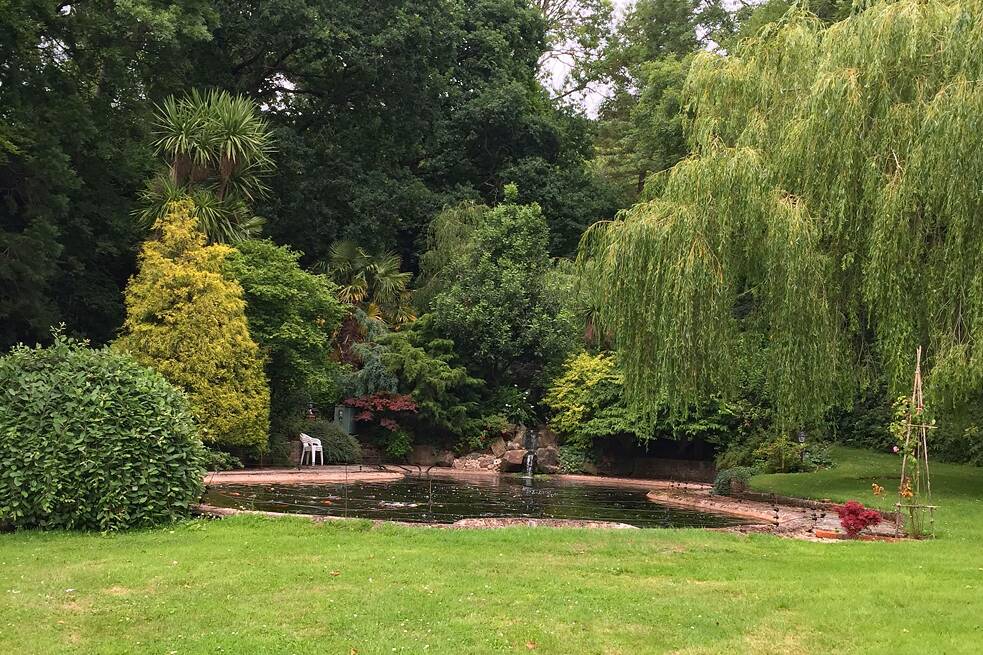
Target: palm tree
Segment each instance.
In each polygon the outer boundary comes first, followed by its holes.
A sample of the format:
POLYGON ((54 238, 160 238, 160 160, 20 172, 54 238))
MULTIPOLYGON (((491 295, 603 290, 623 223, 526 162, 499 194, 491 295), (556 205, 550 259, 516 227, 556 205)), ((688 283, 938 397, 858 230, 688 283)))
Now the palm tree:
POLYGON ((163 215, 169 202, 189 197, 194 201, 199 225, 212 242, 236 242, 259 233, 264 221, 252 212, 252 205, 270 191, 263 181, 273 170, 270 129, 251 99, 217 90, 201 93, 196 90, 181 99, 170 97, 159 106, 153 146, 157 155, 163 158, 165 166, 148 184, 142 194, 138 216, 150 225, 163 215))
POLYGON ((361 309, 368 317, 380 320, 394 328, 415 320, 408 287, 412 277, 410 273, 401 271, 401 257, 393 252, 385 252, 373 255, 351 241, 337 241, 331 247, 327 261, 317 267, 327 272, 339 287, 339 299, 361 309))

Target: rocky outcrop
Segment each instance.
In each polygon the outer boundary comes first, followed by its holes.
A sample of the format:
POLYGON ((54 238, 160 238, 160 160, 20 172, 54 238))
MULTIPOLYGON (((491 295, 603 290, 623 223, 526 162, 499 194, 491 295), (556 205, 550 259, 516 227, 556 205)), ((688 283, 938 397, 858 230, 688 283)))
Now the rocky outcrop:
POLYGON ((539 447, 557 449, 558 447, 558 438, 555 432, 553 432, 547 425, 541 425, 537 432, 537 444, 539 447))
POLYGON ((509 449, 507 443, 502 437, 498 437, 493 439, 489 445, 489 448, 494 456, 500 457, 509 449))
POLYGON ((536 449, 535 453, 536 457, 536 468, 539 472, 554 474, 559 472, 559 452, 557 448, 553 447, 541 447, 536 449))
POLYGON ((499 470, 502 460, 490 454, 480 453, 471 453, 453 461, 453 468, 461 470, 473 470, 495 471, 499 470))
POLYGON ((536 431, 534 440, 530 440, 530 431, 523 426, 515 426, 512 430, 491 440, 486 453, 471 453, 455 460, 452 467, 463 470, 497 470, 503 472, 523 472, 525 468, 525 461, 530 445, 535 445, 536 472, 552 474, 559 473, 559 454, 555 433, 544 427, 536 431))

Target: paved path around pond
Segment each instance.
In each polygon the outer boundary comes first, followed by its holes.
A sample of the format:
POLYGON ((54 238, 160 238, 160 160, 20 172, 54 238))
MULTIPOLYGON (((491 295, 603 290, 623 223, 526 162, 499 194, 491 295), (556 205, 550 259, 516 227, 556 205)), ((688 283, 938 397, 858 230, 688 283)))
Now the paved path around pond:
MULTIPOLYGON (((755 521, 754 525, 738 526, 724 530, 742 532, 767 532, 784 536, 806 539, 820 539, 816 535, 842 533, 835 503, 755 494, 736 497, 713 495, 711 485, 689 485, 687 489, 679 487, 650 490, 647 499, 657 503, 712 513, 720 513, 755 521)), ((889 538, 895 535, 895 523, 893 515, 882 512, 882 522, 866 532, 879 538, 889 538)))
POLYGON ((402 472, 380 470, 376 467, 332 465, 297 468, 279 468, 247 469, 207 473, 205 479, 206 485, 217 484, 234 484, 238 485, 261 484, 323 484, 363 482, 376 482, 383 483, 396 481, 405 477, 402 472))

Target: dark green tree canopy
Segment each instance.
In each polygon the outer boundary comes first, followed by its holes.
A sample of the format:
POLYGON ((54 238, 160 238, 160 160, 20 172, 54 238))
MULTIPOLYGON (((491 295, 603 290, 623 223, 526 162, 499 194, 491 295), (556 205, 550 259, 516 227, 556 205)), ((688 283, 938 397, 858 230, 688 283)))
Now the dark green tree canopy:
POLYGON ((49 325, 63 320, 71 331, 89 336, 99 343, 109 340, 123 319, 122 289, 133 270, 136 247, 143 232, 134 225, 130 213, 136 192, 148 174, 151 102, 173 89, 180 79, 182 53, 192 43, 208 38, 216 15, 210 4, 199 0, 134 0, 124 3, 107 0, 67 3, 14 0, 0 4, 0 282, 0 350, 17 341, 47 340, 49 325))
POLYGON ((214 85, 250 95, 268 107, 267 117, 276 130, 278 174, 271 180, 273 198, 259 213, 271 219, 270 235, 303 251, 312 261, 325 260, 330 243, 347 238, 372 252, 396 248, 412 268, 428 222, 444 206, 468 198, 494 203, 504 183, 517 182, 525 200, 539 201, 554 228, 552 248, 570 254, 585 226, 614 212, 609 193, 596 185, 585 164, 592 154, 589 127, 584 118, 556 107, 537 80, 537 61, 544 48, 544 22, 535 8, 519 0, 414 0, 398 3, 356 3, 333 0, 295 0, 273 3, 225 1, 217 2, 222 22, 215 39, 191 53, 202 85, 214 85))
POLYGON ((549 287, 552 264, 548 254, 549 231, 539 206, 514 204, 517 190, 512 187, 505 203, 481 213, 468 238, 438 273, 447 283, 432 301, 433 325, 437 332, 450 338, 470 371, 496 384, 530 384, 548 363, 559 363, 576 341, 577 333, 573 315, 562 303, 559 294, 549 287))

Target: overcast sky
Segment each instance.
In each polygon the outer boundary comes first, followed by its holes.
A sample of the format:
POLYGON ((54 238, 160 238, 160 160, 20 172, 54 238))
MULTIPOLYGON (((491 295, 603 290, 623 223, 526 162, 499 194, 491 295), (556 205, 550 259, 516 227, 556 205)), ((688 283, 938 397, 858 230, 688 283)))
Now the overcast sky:
MULTIPOLYGON (((561 88, 565 79, 571 68, 572 62, 556 58, 549 59, 548 66, 551 78, 550 83, 553 89, 561 88)), ((597 89, 584 94, 582 103, 587 114, 592 117, 596 117, 597 111, 604 98, 603 89, 597 89)), ((612 0, 616 14, 616 20, 620 20, 626 9, 633 4, 635 0, 612 0)))

